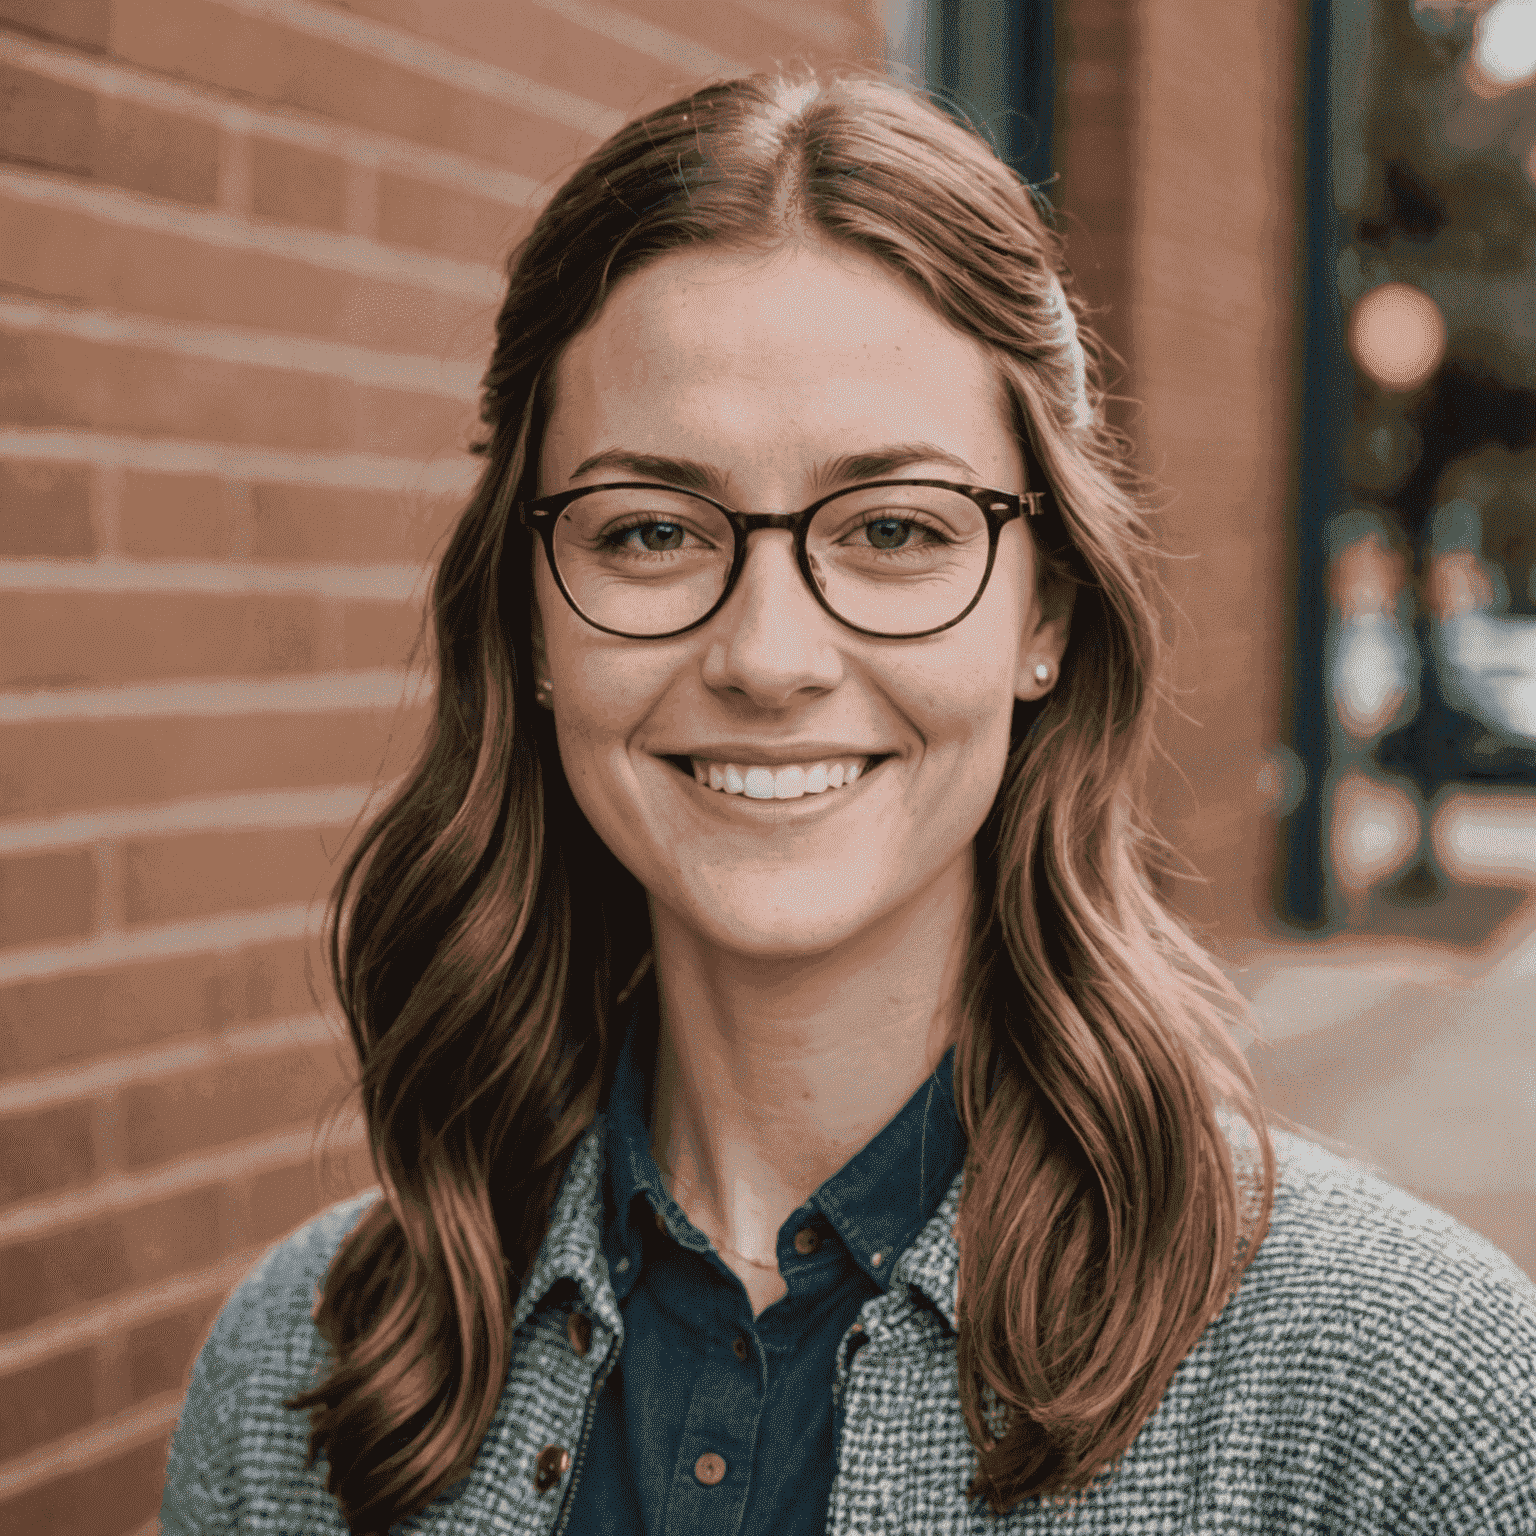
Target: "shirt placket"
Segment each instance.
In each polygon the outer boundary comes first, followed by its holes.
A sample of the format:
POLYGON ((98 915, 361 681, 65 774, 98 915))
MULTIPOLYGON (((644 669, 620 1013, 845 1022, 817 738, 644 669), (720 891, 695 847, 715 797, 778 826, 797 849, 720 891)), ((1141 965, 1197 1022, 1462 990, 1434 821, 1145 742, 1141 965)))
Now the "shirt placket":
POLYGON ((766 1383, 758 1346, 745 1332, 737 1333, 730 1344, 714 1340, 693 1386, 666 1505, 663 1536, 725 1536, 740 1529, 751 1488, 756 1443, 764 1405, 766 1383))

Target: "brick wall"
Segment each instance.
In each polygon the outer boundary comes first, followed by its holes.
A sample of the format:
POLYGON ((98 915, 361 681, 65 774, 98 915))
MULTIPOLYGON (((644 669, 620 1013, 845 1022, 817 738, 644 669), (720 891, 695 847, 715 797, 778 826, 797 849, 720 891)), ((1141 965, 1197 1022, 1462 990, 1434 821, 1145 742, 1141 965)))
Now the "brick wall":
POLYGON ((266 1244, 369 1178, 312 935, 358 811, 408 760, 424 719, 418 679, 407 670, 428 562, 474 476, 462 447, 499 290, 498 260, 563 170, 628 115, 705 77, 796 58, 877 57, 881 42, 865 0, 349 0, 0 0, 0 1532, 112 1536, 149 1529, 188 1364, 225 1294, 266 1244))
POLYGON ((1169 756, 1153 777, 1159 825, 1201 879, 1172 882, 1173 899, 1222 947, 1238 951, 1271 924, 1276 825, 1260 785, 1265 755, 1279 738, 1289 597, 1287 551, 1296 420, 1294 277, 1299 248, 1297 191, 1299 6, 1233 5, 1224 0, 1058 0, 1062 50, 1057 159, 1071 264, 1090 300, 1107 308, 1099 328, 1125 361, 1116 420, 1135 437, 1142 467, 1160 486, 1162 537, 1171 551, 1167 632, 1174 644, 1176 706, 1162 710, 1158 727, 1169 756))

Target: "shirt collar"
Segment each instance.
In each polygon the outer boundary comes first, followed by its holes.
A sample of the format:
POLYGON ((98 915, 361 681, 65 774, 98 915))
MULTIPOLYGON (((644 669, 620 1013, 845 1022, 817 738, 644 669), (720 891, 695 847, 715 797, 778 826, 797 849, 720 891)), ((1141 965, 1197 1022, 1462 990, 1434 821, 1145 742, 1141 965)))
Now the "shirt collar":
MULTIPOLYGON (((806 1204, 825 1215, 858 1265, 883 1290, 889 1286, 899 1258, 935 1215, 963 1168, 967 1144, 954 1107, 952 1047, 897 1114, 858 1154, 820 1187, 806 1204)), ((636 1221, 652 1220, 651 1211, 670 1212, 671 1202, 650 1149, 649 1115, 656 1036, 655 986, 648 982, 637 991, 607 1102, 608 1152, 604 1194, 604 1249, 620 1302, 638 1276, 644 1242, 636 1221), (643 1193, 647 1201, 636 1207, 635 1198, 643 1193)), ((944 1311, 939 1296, 929 1298, 944 1311)))
POLYGON ((653 983, 648 979, 637 989, 607 1099, 607 1138, 604 1186, 604 1246, 616 1295, 621 1303, 638 1277, 644 1240, 635 1219, 653 1219, 647 1212, 669 1210, 671 1200, 650 1150, 649 1111, 656 1044, 656 1018, 653 983), (635 1198, 643 1193, 648 1202, 647 1211, 635 1207, 635 1198))
POLYGON ((556 1194, 545 1236, 525 1283, 520 1288, 513 1312, 512 1331, 520 1327, 558 1281, 574 1280, 590 1313, 614 1333, 622 1334, 622 1323, 601 1246, 601 1175, 606 1128, 599 1114, 575 1146, 556 1194))
MULTIPOLYGON (((558 1279, 575 1280, 594 1318, 622 1337, 622 1323, 605 1253, 603 1174, 605 1149, 611 1139, 605 1115, 599 1114, 574 1149, 551 1211, 547 1233, 514 1308, 513 1330, 520 1326, 558 1279)), ((963 1172, 956 1174, 935 1211, 893 1265, 888 1295, 877 1302, 885 1317, 904 1289, 915 1290, 943 1317, 953 1331, 957 1326, 959 1252, 955 1229, 963 1185, 963 1172)), ((1245 1224, 1256 1224, 1261 1208, 1262 1158, 1247 1121, 1230 1111, 1219 1111, 1218 1119, 1231 1147, 1240 1191, 1245 1197, 1245 1224)), ((1246 1226, 1236 1250, 1239 1257, 1251 1238, 1246 1226)))

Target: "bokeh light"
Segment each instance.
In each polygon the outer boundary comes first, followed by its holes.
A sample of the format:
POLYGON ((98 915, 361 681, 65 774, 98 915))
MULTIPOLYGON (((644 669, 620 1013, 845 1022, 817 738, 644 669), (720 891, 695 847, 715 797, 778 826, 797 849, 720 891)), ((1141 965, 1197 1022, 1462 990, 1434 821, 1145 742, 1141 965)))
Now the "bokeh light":
POLYGON ((1408 283, 1388 282, 1365 293, 1355 305, 1349 321, 1349 347, 1358 366, 1382 388, 1394 391, 1413 390, 1428 380, 1443 359, 1446 342, 1446 325, 1438 307, 1429 295, 1408 283))
POLYGON ((1420 823, 1418 808, 1405 790, 1354 769, 1341 777, 1336 790, 1331 835, 1335 872, 1345 891, 1364 891, 1388 878, 1401 868, 1413 853, 1419 841, 1420 823))
POLYGON ((1470 63, 1485 80, 1498 87, 1512 87, 1536 75, 1536 0, 1499 0, 1478 18, 1470 63))

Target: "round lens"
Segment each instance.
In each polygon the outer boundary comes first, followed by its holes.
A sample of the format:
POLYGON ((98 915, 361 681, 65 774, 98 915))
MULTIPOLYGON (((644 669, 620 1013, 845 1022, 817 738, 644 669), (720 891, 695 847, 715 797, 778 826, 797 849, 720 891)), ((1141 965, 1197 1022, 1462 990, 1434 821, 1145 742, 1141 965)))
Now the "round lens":
POLYGON ((664 635, 687 627, 702 618, 719 600, 729 574, 734 551, 733 528, 717 507, 684 492, 646 488, 603 487, 572 502, 556 521, 553 540, 557 569, 577 609, 595 625, 638 637, 664 635))
POLYGON ((807 551, 812 571, 828 604, 845 622, 892 637, 941 628, 958 618, 976 597, 986 574, 990 545, 986 516, 970 498, 959 492, 915 484, 857 488, 826 503, 814 516, 807 534, 807 551))

